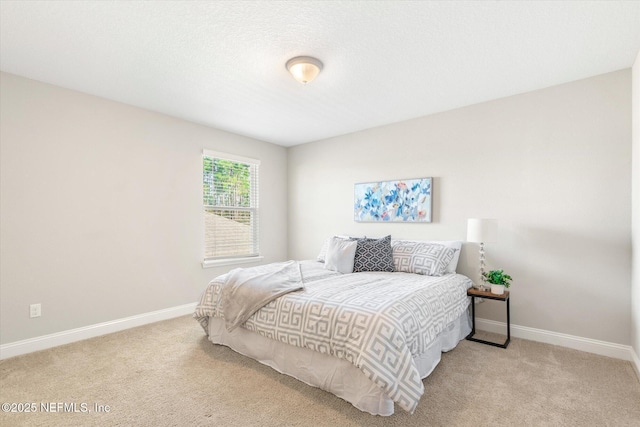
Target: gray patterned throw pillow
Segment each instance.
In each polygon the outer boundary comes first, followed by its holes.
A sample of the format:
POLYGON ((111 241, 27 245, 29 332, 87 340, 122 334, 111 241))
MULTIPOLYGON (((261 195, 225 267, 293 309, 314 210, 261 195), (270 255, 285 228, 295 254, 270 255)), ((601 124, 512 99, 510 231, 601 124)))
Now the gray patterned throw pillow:
POLYGON ((394 272, 393 252, 391 245, 391 237, 390 235, 380 239, 371 239, 367 238, 357 239, 357 246, 354 261, 354 272, 379 271, 390 272, 394 272))
POLYGON ((448 265, 452 259, 456 251, 455 249, 438 244, 414 242, 409 242, 397 241, 393 247, 393 259, 395 271, 421 274, 431 276, 440 276, 445 274, 448 265))

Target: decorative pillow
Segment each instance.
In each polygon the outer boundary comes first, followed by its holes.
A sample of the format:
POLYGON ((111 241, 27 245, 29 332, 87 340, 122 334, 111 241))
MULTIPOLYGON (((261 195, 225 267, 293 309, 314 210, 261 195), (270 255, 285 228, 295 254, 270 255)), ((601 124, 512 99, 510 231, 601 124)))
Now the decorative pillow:
POLYGON ((447 267, 444 274, 451 274, 456 273, 458 263, 461 252, 462 245, 462 241, 436 241, 414 240, 392 240, 392 247, 399 243, 418 243, 437 244, 444 245, 445 247, 454 249, 454 255, 447 267))
POLYGON ((325 262, 326 257, 329 245, 330 242, 332 238, 330 237, 326 238, 316 259, 317 261, 321 262, 325 262))
POLYGON ((377 271, 394 272, 393 253, 391 246, 391 237, 390 235, 380 239, 371 239, 365 238, 361 239, 357 239, 357 245, 354 262, 354 272, 377 271))
POLYGON ((317 261, 321 262, 325 262, 325 260, 330 242, 332 238, 335 237, 345 240, 351 239, 347 236, 334 236, 326 238, 316 259, 317 261))
POLYGON ((357 245, 357 241, 346 240, 338 237, 334 237, 330 239, 325 259, 325 268, 334 271, 346 274, 347 273, 352 273, 354 268, 354 261, 357 245))
POLYGON ((431 276, 441 276, 445 274, 448 266, 455 253, 455 249, 446 247, 445 245, 422 242, 399 241, 394 243, 393 248, 393 259, 395 271, 421 274, 431 276))
POLYGON ((456 273, 458 263, 461 252, 462 245, 462 241, 442 241, 438 242, 430 242, 436 244, 441 244, 448 248, 454 249, 454 254, 445 271, 445 274, 451 274, 456 273))

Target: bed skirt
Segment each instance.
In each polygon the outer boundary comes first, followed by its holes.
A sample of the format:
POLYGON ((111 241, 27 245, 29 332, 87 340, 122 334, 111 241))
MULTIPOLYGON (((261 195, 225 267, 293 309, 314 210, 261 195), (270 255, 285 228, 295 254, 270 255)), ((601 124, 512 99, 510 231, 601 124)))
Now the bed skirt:
MULTIPOLYGON (((394 414, 394 402, 359 369, 347 361, 304 348, 296 347, 267 338, 243 328, 238 328, 231 332, 226 331, 224 319, 210 317, 209 322, 209 340, 215 344, 225 345, 237 352, 256 360, 282 373, 293 377, 309 385, 328 391, 350 403, 360 410, 375 415, 388 416, 394 414)), ((434 369, 441 360, 441 353, 452 349, 471 332, 471 323, 468 311, 465 311, 458 319, 450 323, 426 351, 414 359, 422 378, 426 378, 434 369)))

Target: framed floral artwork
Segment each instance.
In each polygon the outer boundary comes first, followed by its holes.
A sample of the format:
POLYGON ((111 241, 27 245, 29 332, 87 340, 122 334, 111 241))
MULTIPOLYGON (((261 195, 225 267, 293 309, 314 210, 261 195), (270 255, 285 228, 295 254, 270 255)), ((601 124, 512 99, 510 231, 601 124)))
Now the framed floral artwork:
POLYGON ((398 180, 364 183, 357 183, 354 187, 354 221, 360 222, 432 222, 432 177, 424 178, 398 180))

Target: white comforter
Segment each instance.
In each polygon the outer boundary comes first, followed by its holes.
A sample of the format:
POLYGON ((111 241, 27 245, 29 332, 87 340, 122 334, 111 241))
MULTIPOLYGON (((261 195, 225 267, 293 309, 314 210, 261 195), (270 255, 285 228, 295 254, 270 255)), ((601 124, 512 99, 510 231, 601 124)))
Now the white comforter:
MULTIPOLYGON (((301 265, 305 290, 284 295, 272 301, 259 310, 244 323, 244 328, 284 343, 317 351, 347 360, 361 370, 404 410, 414 411, 424 390, 421 378, 412 357, 422 354, 441 331, 467 309, 469 301, 465 291, 473 284, 467 277, 460 275, 433 277, 407 273, 365 273, 341 274, 325 270, 322 263, 302 260, 301 265)), ((194 315, 206 332, 209 316, 222 317, 221 289, 227 275, 222 275, 212 281, 204 292, 194 315)))

